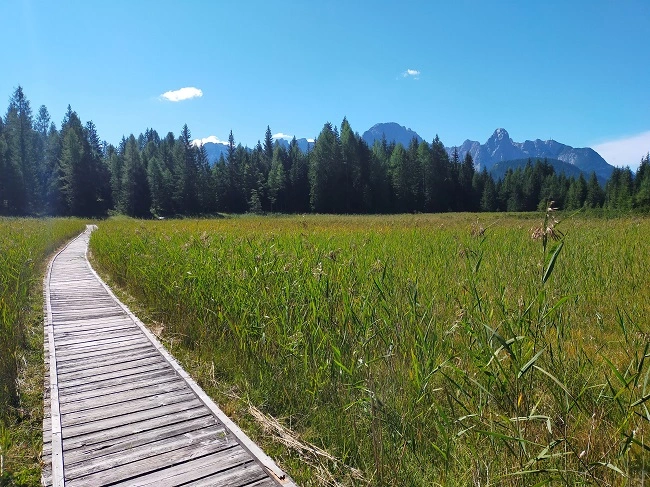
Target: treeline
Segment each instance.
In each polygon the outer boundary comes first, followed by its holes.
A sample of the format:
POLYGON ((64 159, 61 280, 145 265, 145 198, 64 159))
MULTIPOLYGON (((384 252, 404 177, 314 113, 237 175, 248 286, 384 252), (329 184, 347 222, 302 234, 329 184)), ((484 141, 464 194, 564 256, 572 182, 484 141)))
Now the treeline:
POLYGON ((484 170, 476 171, 470 154, 461 159, 457 151, 449 155, 437 136, 431 143, 413 141, 406 147, 379 140, 370 148, 344 118, 339 129, 326 122, 310 153, 302 153, 294 137, 287 148, 273 141, 270 128, 266 130, 264 140, 251 149, 235 143, 234 135, 230 133, 226 155, 211 164, 204 147, 194 145, 186 124, 177 138, 172 132, 162 137, 153 129, 123 139, 117 147, 101 141, 92 122, 83 123, 70 106, 58 130, 44 105, 34 117, 29 102, 19 86, 11 97, 6 116, 0 119, 0 215, 58 215, 101 216, 113 211, 136 217, 214 214, 219 212, 368 213, 471 211, 533 211, 550 198, 561 208, 601 207, 626 210, 639 208, 650 211, 650 156, 645 157, 635 174, 628 168, 615 170, 605 189, 600 186, 594 173, 588 179, 558 175, 547 161, 531 161, 523 168, 508 171, 498 182, 484 170))

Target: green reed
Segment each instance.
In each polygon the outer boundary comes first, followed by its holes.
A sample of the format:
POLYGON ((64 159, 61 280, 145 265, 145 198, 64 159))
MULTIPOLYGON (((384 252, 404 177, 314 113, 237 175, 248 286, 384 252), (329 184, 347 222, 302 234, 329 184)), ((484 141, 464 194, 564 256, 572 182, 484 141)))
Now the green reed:
MULTIPOLYGON (((164 327, 164 334, 214 365, 218 379, 235 386, 268 414, 287 419, 303 438, 323 447, 345 463, 360 469, 374 485, 430 485, 584 483, 627 484, 645 469, 646 426, 647 329, 650 307, 648 275, 650 220, 642 218, 603 220, 575 216, 562 223, 561 241, 541 243, 530 238, 544 217, 485 215, 415 215, 411 216, 344 217, 322 216, 262 218, 248 217, 209 221, 107 221, 92 235, 91 246, 96 264, 150 310, 152 318, 164 327)), ((300 480, 317 485, 316 476, 300 480)))

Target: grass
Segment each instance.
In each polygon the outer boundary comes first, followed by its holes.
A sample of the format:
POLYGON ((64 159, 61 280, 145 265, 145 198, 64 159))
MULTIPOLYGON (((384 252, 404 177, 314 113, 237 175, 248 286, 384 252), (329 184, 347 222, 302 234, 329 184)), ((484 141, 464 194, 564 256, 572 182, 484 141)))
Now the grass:
POLYGON ((124 219, 104 222, 90 240, 94 263, 147 310, 152 322, 219 398, 236 397, 234 404, 249 404, 280 423, 248 421, 255 433, 281 438, 281 429, 331 454, 335 460, 323 460, 334 476, 324 477, 317 464, 303 463, 300 455, 279 440, 274 452, 301 485, 361 484, 388 485, 524 485, 566 484, 635 485, 642 482, 647 463, 650 386, 648 331, 650 288, 647 284, 650 256, 650 220, 643 217, 610 219, 574 217, 562 222, 559 242, 531 240, 532 229, 542 223, 537 215, 482 215, 351 217, 317 216, 143 222, 124 219))
POLYGON ((83 230, 84 224, 79 220, 66 220, 6 219, 0 218, 0 485, 32 486, 40 484, 40 455, 42 448, 43 395, 43 321, 42 282, 46 258, 65 241, 83 230))

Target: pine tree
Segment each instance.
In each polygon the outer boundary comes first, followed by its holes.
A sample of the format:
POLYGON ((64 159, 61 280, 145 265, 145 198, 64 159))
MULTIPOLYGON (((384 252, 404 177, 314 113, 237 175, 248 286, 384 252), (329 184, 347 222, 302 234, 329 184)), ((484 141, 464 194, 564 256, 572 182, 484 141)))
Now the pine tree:
POLYGON ((468 152, 467 152, 459 169, 459 177, 458 177, 460 193, 462 194, 462 199, 459 203, 458 210, 463 211, 471 211, 475 209, 474 200, 475 200, 473 190, 473 182, 475 171, 472 155, 468 152))
POLYGON ((150 216, 151 200, 147 177, 147 173, 142 161, 139 149, 139 144, 132 133, 127 140, 124 150, 124 162, 122 180, 121 193, 118 202, 118 207, 119 211, 127 215, 140 218, 150 216))
POLYGON ((274 152, 267 184, 268 195, 271 206, 271 211, 285 211, 285 201, 286 197, 285 192, 287 185, 287 178, 281 156, 282 149, 278 146, 276 146, 274 152))
POLYGON ((484 183, 480 203, 480 211, 492 212, 497 210, 497 197, 496 186, 492 177, 489 175, 484 166, 484 172, 487 177, 484 177, 484 183))
POLYGON ((265 157, 265 165, 270 168, 273 155, 274 145, 271 131, 270 126, 267 125, 267 129, 266 129, 263 148, 265 157))
POLYGON ((295 136, 290 145, 289 153, 290 165, 289 177, 291 200, 289 204, 290 211, 302 213, 308 212, 310 208, 309 166, 308 155, 301 152, 299 148, 295 136))
POLYGON ((639 168, 637 170, 635 178, 636 193, 634 197, 634 206, 648 212, 650 209, 650 153, 648 153, 641 161, 639 168))
POLYGON ((46 211, 46 197, 48 182, 48 141, 49 143, 48 131, 52 120, 46 107, 42 105, 34 122, 34 128, 33 151, 35 174, 35 181, 36 187, 34 193, 33 210, 40 214, 46 211))
POLYGON ((61 190, 65 203, 65 214, 72 215, 82 215, 84 211, 82 193, 85 182, 85 176, 82 165, 83 153, 83 141, 79 130, 74 126, 67 126, 63 134, 62 146, 60 163, 61 169, 61 190))
POLYGON ((599 208, 603 205, 605 198, 605 194, 598 181, 595 172, 592 172, 587 186, 585 199, 584 206, 588 208, 599 208))
POLYGON ((343 209, 345 213, 359 212, 361 208, 362 185, 361 178, 361 165, 359 155, 359 146, 357 138, 353 132, 346 118, 344 118, 341 125, 341 133, 340 137, 341 145, 341 164, 342 164, 339 183, 343 197, 343 209))
POLYGON ((340 154, 340 148, 337 133, 328 121, 324 126, 316 141, 310 157, 309 173, 310 187, 310 204, 313 211, 319 213, 336 212, 340 205, 340 201, 337 201, 340 189, 335 187, 339 180, 340 154))
POLYGON ((4 130, 6 147, 3 179, 5 180, 5 195, 8 213, 14 215, 24 215, 28 213, 30 204, 28 192, 30 174, 29 173, 31 161, 31 112, 20 87, 19 87, 12 97, 5 119, 5 125, 4 130), (26 130, 27 121, 29 122, 29 134, 26 130))

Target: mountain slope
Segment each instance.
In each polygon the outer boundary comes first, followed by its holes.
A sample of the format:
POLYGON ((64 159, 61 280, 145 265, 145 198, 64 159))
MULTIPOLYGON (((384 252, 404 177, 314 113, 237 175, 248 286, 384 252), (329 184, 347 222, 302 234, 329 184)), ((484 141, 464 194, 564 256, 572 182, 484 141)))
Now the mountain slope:
POLYGON ((401 143, 404 147, 408 147, 412 139, 416 138, 420 143, 423 139, 418 134, 410 129, 393 122, 388 123, 378 123, 363 133, 362 138, 371 148, 375 140, 381 141, 384 135, 388 143, 392 142, 401 143))
POLYGON ((493 134, 483 145, 475 141, 466 140, 458 149, 461 159, 469 152, 472 156, 477 167, 485 167, 489 170, 498 162, 520 159, 555 159, 573 165, 587 175, 594 171, 600 180, 608 180, 613 170, 613 166, 609 165, 597 152, 590 148, 576 148, 551 140, 544 141, 537 139, 533 141, 527 140, 522 143, 514 142, 505 129, 499 128, 493 134))
MULTIPOLYGON (((499 162, 493 165, 489 172, 495 180, 503 179, 508 169, 512 169, 513 171, 519 168, 524 169, 529 160, 534 165, 538 159, 527 158, 525 159, 518 159, 499 162)), ((582 171, 574 165, 557 159, 550 159, 546 158, 540 160, 548 162, 553 167, 556 174, 563 174, 568 177, 578 178, 582 172, 582 171)), ((584 174, 586 179, 590 174, 584 174)), ((604 180, 599 183, 604 184, 604 180)))
MULTIPOLYGON (((546 158, 550 160, 555 160, 572 165, 588 177, 594 171, 601 182, 606 181, 610 176, 614 168, 610 165, 596 152, 590 148, 576 148, 551 140, 544 141, 537 139, 533 141, 529 140, 519 143, 512 140, 505 129, 499 127, 483 145, 477 141, 466 140, 461 146, 456 147, 462 161, 467 153, 471 154, 477 169, 486 168, 489 172, 495 164, 507 161, 522 160, 524 165, 529 157, 533 160, 546 158)), ((363 134, 362 138, 372 147, 375 140, 381 140, 384 135, 389 143, 394 142, 407 146, 415 136, 419 141, 423 140, 418 134, 396 123, 381 123, 375 125, 363 134)), ((454 148, 448 147, 447 151, 451 157, 454 148)), ((565 174, 569 175, 569 169, 563 166, 565 174)))

